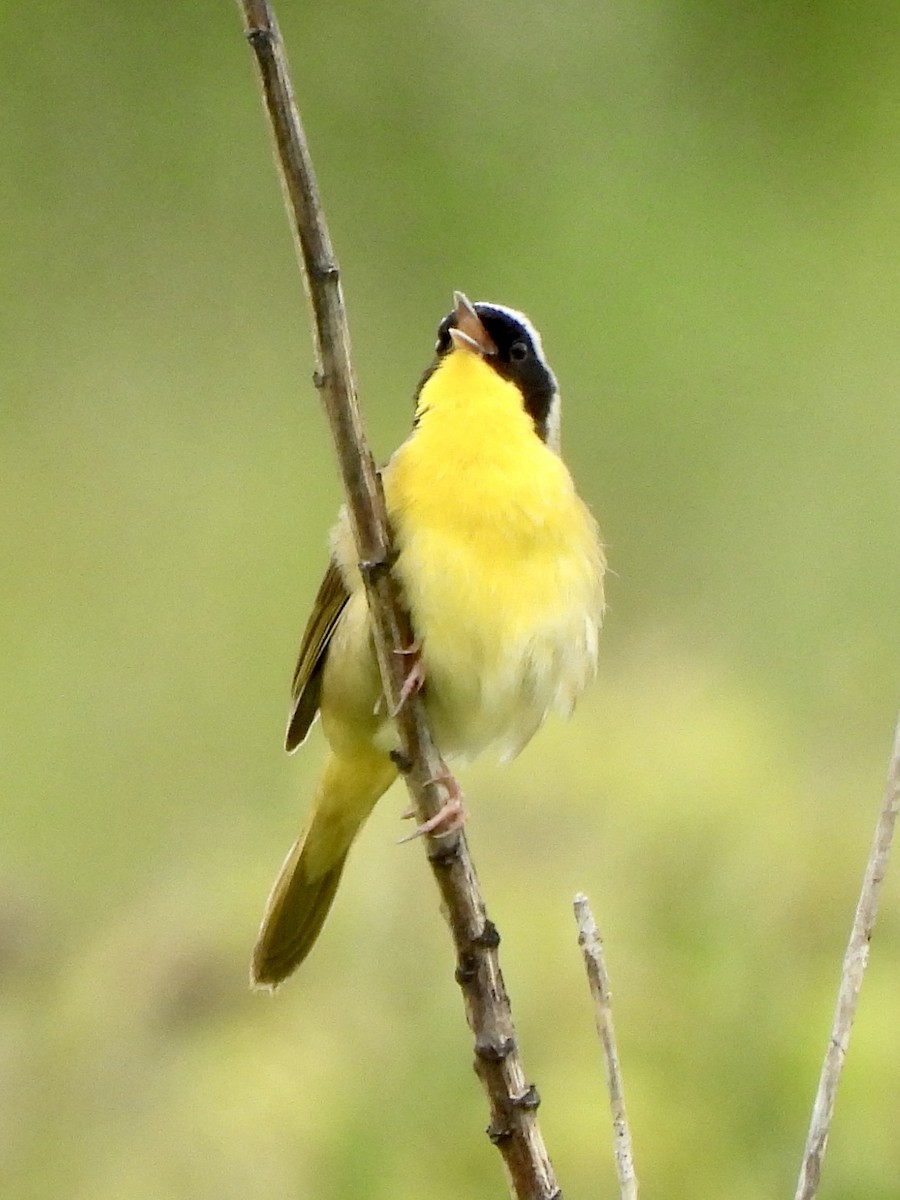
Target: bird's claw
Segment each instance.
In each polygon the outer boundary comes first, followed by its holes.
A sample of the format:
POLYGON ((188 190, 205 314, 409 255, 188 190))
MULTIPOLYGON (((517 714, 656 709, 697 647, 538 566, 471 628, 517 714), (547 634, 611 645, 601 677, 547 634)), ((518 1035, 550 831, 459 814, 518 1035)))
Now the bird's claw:
MULTIPOLYGON (((425 821, 418 825, 412 833, 398 840, 399 845, 429 834, 438 838, 447 837, 461 829, 465 824, 467 813, 464 805, 462 792, 455 778, 449 770, 445 768, 439 775, 425 782, 432 785, 440 784, 446 789, 447 797, 436 813, 425 821)), ((414 806, 410 804, 401 815, 401 819, 414 819, 418 815, 414 806)))
POLYGON ((421 658, 421 644, 417 639, 409 646, 398 649, 393 652, 401 656, 409 656, 412 660, 410 668, 406 675, 400 691, 397 704, 390 710, 390 717, 395 718, 411 696, 419 693, 424 686, 426 677, 424 665, 421 658))

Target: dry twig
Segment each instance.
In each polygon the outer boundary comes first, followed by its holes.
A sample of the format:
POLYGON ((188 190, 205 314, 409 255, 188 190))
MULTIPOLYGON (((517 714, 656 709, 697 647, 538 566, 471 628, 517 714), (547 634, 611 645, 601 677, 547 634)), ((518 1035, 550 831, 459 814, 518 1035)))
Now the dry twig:
POLYGON ((815 1099, 794 1200, 812 1200, 817 1193, 838 1086, 848 1047, 851 1029, 868 960, 870 942, 877 914, 882 883, 886 872, 900 801, 900 717, 898 717, 882 807, 878 819, 851 932, 844 958, 835 1012, 815 1099))
MULTIPOLYGON (((365 437, 357 401, 338 266, 333 253, 309 152, 292 91, 285 54, 271 6, 264 0, 241 0, 246 35, 255 54, 288 210, 313 311, 318 366, 315 377, 331 427, 371 611, 379 666, 387 699, 397 718, 402 763, 418 818, 423 823, 440 810, 442 762, 426 725, 422 703, 415 697, 399 705, 404 670, 402 648, 413 643, 408 614, 402 610, 391 570, 390 538, 380 482, 365 437)), ((538 1094, 525 1078, 497 953, 499 935, 488 917, 464 836, 462 831, 439 840, 426 838, 427 851, 457 950, 457 978, 463 993, 467 1018, 475 1040, 475 1068, 488 1095, 491 1117, 488 1134, 503 1155, 512 1194, 519 1200, 557 1200, 561 1196, 536 1119, 538 1094)))
POLYGON ((634 1167, 631 1137, 625 1105, 622 1077, 618 1057, 613 1024, 609 978, 606 968, 601 937, 586 896, 579 893, 574 899, 574 909, 579 933, 578 940, 582 950, 595 1010, 595 1021, 603 1055, 613 1126, 613 1143, 621 1200, 638 1200, 638 1185, 634 1167))

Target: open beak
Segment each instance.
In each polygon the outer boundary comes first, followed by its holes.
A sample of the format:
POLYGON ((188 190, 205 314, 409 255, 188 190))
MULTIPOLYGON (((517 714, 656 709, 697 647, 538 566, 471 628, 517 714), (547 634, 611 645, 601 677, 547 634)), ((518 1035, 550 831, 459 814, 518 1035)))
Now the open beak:
POLYGON ((455 310, 454 315, 454 325, 450 328, 449 333, 456 347, 465 349, 483 356, 495 356, 498 352, 498 348, 482 323, 473 305, 462 292, 454 291, 455 310))

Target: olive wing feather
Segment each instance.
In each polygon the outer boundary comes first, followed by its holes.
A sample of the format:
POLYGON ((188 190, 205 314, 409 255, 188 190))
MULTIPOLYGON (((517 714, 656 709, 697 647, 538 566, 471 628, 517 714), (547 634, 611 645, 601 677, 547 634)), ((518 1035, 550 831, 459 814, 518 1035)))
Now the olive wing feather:
POLYGON ((316 596, 303 638, 292 684, 293 705, 285 739, 286 750, 292 751, 303 743, 319 711, 323 671, 331 636, 350 595, 337 564, 331 560, 316 596))

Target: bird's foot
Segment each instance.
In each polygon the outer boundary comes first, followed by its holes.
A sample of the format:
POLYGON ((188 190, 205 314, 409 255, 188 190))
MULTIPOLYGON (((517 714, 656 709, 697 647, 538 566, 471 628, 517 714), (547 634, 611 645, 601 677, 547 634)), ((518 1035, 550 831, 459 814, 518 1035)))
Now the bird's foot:
MULTIPOLYGON (((428 780, 427 784, 441 784, 446 791, 447 797, 436 813, 418 826, 412 833, 400 839, 398 844, 402 844, 428 834, 438 838, 446 837, 456 832, 464 826, 467 814, 463 801, 463 793, 452 773, 445 766, 439 775, 428 780)), ((401 815, 402 819, 414 819, 418 815, 414 806, 410 804, 401 815)))
POLYGON ((422 647, 420 640, 414 640, 411 645, 397 649, 393 652, 400 656, 407 657, 411 660, 409 669, 402 684, 397 704, 390 711, 391 718, 396 717, 411 696, 419 693, 424 686, 426 675, 421 656, 422 647))

